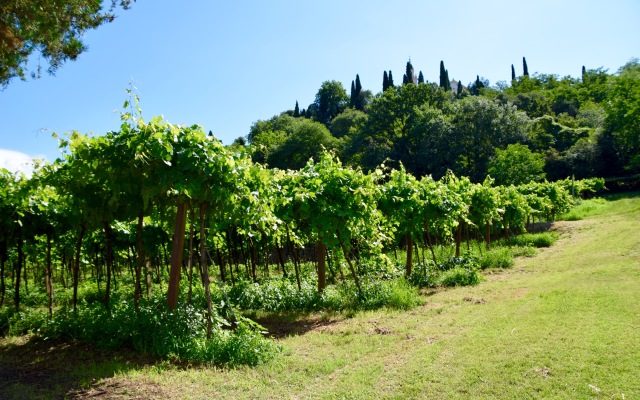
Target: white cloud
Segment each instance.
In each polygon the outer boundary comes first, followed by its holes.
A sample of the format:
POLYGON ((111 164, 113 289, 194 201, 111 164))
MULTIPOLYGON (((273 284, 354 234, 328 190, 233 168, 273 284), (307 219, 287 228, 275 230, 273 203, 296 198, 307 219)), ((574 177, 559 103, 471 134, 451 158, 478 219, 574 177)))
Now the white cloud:
POLYGON ((31 176, 33 169, 33 161, 35 157, 30 156, 24 153, 16 151, 4 149, 0 149, 0 168, 4 168, 10 171, 14 172, 21 171, 27 175, 27 176, 31 176))

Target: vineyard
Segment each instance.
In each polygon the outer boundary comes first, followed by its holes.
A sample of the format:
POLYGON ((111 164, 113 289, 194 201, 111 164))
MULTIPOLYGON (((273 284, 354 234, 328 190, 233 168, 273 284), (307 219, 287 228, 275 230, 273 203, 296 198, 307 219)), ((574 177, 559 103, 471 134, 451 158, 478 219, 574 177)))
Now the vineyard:
POLYGON ((603 179, 556 181, 513 186, 495 186, 490 176, 481 184, 449 172, 441 180, 414 177, 401 166, 395 170, 382 165, 369 173, 343 165, 337 157, 326 150, 318 160, 309 160, 301 170, 268 169, 240 149, 225 146, 197 126, 175 126, 158 117, 146 122, 136 113, 123 113, 120 130, 101 136, 89 136, 74 132, 60 139, 63 158, 38 167, 30 179, 1 169, 0 200, 0 330, 5 334, 35 333, 43 337, 76 339, 110 348, 128 348, 163 357, 219 364, 256 364, 271 358, 278 350, 246 312, 303 312, 329 310, 344 312, 385 307, 407 309, 420 303, 419 288, 476 284, 483 268, 508 267, 512 256, 535 252, 534 246, 548 246, 554 239, 551 233, 532 233, 571 208, 575 200, 603 189, 603 179))

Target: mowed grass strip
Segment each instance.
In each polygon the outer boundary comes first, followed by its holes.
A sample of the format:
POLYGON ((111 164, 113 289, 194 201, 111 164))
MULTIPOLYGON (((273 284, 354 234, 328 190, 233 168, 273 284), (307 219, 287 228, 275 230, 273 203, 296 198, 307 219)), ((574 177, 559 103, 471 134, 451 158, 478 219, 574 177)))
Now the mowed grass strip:
POLYGON ((223 369, 201 368, 180 368, 168 365, 131 369, 96 383, 91 390, 100 390, 119 398, 134 398, 145 393, 145 387, 164 398, 188 399, 223 398, 277 398, 304 399, 373 398, 382 399, 433 398, 584 398, 631 399, 640 397, 640 197, 607 202, 597 213, 584 220, 556 223, 561 240, 534 257, 518 259, 510 270, 485 271, 486 280, 477 286, 440 290, 427 295, 425 305, 409 311, 380 311, 361 313, 352 318, 328 315, 309 332, 279 339, 285 350, 276 360, 256 368, 223 369))

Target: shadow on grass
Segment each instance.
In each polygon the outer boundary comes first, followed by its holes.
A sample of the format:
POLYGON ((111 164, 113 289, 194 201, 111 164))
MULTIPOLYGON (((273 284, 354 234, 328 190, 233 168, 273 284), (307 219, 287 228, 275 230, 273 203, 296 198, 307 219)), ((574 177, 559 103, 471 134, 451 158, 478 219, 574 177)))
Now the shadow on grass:
POLYGON ((140 369, 154 364, 156 360, 125 351, 110 352, 97 350, 92 346, 74 342, 48 341, 35 337, 25 337, 13 342, 0 338, 0 399, 50 399, 83 398, 103 399, 111 398, 108 392, 103 386, 98 389, 99 381, 131 370, 140 369))
POLYGON ((319 316, 312 316, 307 314, 291 313, 280 314, 278 313, 271 313, 260 315, 252 315, 249 317, 267 329, 267 336, 277 338, 284 338, 290 336, 296 336, 303 335, 311 331, 331 326, 340 321, 344 317, 330 318, 319 316))

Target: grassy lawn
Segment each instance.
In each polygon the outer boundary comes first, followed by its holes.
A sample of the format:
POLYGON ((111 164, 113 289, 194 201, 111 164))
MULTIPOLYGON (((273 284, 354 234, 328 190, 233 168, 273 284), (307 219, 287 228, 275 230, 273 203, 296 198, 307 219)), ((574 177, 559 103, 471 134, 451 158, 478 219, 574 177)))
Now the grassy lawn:
POLYGON ((84 357, 60 344, 45 344, 24 339, 0 339, 0 398, 58 398, 65 395, 100 399, 169 398, 181 399, 238 398, 385 398, 592 398, 627 399, 640 398, 640 196, 604 202, 586 211, 589 216, 582 220, 556 223, 554 227, 560 234, 560 239, 553 247, 541 249, 536 257, 518 259, 512 269, 485 271, 485 280, 476 286, 426 292, 426 304, 410 311, 380 311, 361 313, 349 318, 339 315, 315 315, 271 321, 272 331, 283 335, 277 339, 283 346, 283 353, 272 362, 258 367, 225 370, 130 359, 123 355, 84 357))

